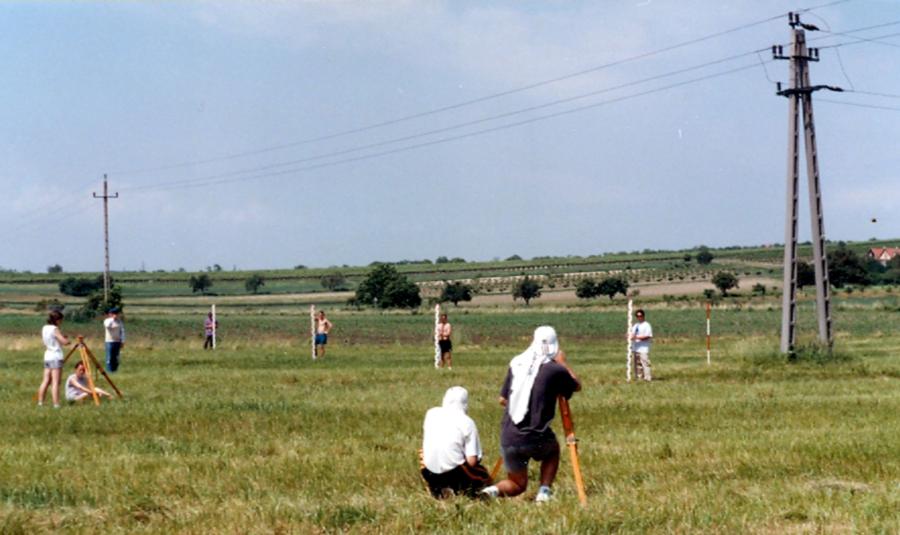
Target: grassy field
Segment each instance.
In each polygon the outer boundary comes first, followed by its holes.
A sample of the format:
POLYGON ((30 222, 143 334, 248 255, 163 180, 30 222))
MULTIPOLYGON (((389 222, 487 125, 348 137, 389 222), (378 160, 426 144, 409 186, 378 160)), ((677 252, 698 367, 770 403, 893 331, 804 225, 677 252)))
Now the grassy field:
MULTIPOLYGON (((571 307, 450 311, 457 332, 454 370, 438 372, 431 367, 430 315, 333 310, 336 328, 326 360, 310 361, 303 315, 270 316, 262 310, 223 315, 221 349, 203 353, 195 316, 135 314, 128 322, 130 339, 117 380, 127 399, 93 406, 34 407, 30 399, 40 380, 39 315, 0 315, 0 427, 0 534, 49 531, 284 533, 350 532, 535 533, 673 532, 678 533, 898 533, 900 518, 900 308, 890 296, 842 298, 835 306, 838 359, 824 363, 809 359, 789 364, 776 356, 779 310, 774 303, 717 309, 714 314, 715 342, 712 367, 705 364, 702 307, 661 303, 648 314, 658 338, 653 353, 655 384, 624 383, 624 317, 620 310, 571 307), (508 359, 524 348, 532 328, 541 323, 554 324, 586 389, 572 399, 589 499, 588 508, 578 507, 568 458, 564 456, 555 501, 542 507, 530 502, 534 487, 523 498, 485 504, 457 498, 440 504, 426 496, 415 466, 423 415, 452 384, 469 388, 471 412, 481 431, 488 465, 497 458, 500 409, 495 402, 508 359)), ((811 309, 801 309, 805 341, 813 333, 811 309)), ((63 326, 97 340, 97 325, 63 326)))

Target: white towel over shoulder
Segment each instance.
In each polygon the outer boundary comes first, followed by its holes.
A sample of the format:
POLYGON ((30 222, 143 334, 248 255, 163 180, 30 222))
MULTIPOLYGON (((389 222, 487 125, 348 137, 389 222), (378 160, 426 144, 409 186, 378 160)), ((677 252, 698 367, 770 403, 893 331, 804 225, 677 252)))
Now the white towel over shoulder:
POLYGON ((511 420, 516 424, 520 423, 528 411, 530 398, 535 379, 541 366, 555 358, 559 350, 558 339, 554 328, 549 326, 542 326, 535 329, 533 342, 525 352, 513 358, 510 362, 510 369, 512 376, 508 409, 511 420))

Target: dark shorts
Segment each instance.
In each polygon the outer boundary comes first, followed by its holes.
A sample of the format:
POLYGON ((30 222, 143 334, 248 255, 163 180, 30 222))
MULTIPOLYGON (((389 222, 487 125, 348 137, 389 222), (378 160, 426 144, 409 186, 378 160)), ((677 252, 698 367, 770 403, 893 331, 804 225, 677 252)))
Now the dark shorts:
POLYGON ((446 497, 444 490, 448 489, 454 493, 462 493, 474 498, 478 491, 491 483, 490 473, 480 463, 473 467, 463 464, 448 472, 436 474, 424 468, 420 471, 426 482, 433 497, 440 499, 446 497))
POLYGON ((315 345, 327 345, 327 334, 325 333, 317 333, 315 336, 315 345))
POLYGON ((441 353, 448 353, 452 351, 452 344, 451 340, 447 339, 449 340, 439 340, 438 343, 441 353))
POLYGON ((63 359, 56 359, 54 360, 44 361, 44 369, 63 369, 63 359))
POLYGON ((560 449, 557 440, 553 440, 532 444, 507 446, 502 448, 502 454, 506 470, 511 473, 519 473, 527 470, 528 463, 530 459, 542 461, 555 456, 559 456, 560 449))

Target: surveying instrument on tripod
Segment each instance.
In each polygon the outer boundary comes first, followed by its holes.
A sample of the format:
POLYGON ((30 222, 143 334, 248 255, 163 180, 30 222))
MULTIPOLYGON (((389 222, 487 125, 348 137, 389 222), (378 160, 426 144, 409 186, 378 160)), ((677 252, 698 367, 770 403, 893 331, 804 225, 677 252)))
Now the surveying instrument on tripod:
POLYGON ((91 364, 95 365, 93 369, 100 372, 121 400, 124 397, 122 393, 113 382, 85 343, 84 336, 78 335, 76 345, 68 352, 63 361, 65 363, 77 350, 84 367, 89 389, 95 405, 100 405, 100 398, 95 387, 94 374, 92 370, 91 364))

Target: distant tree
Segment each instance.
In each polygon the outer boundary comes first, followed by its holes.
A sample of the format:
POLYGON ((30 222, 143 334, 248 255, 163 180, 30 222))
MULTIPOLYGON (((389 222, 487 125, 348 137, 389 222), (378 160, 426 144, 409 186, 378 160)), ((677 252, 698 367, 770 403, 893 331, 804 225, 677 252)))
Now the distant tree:
POLYGON ((725 271, 720 271, 715 274, 712 279, 712 283, 719 289, 723 297, 727 295, 728 290, 739 287, 739 279, 735 274, 725 271))
POLYGON ((297 264, 299 265, 295 265, 294 268, 296 270, 303 270, 308 268, 306 266, 302 264, 297 264))
POLYGON ((463 258, 459 257, 453 257, 455 258, 451 258, 450 261, 452 263, 464 263, 467 261, 463 258))
POLYGON ((473 289, 472 286, 457 281, 449 284, 445 284, 440 297, 440 302, 452 302, 456 307, 460 301, 465 301, 467 302, 472 300, 473 289))
POLYGON ((449 263, 450 259, 446 256, 440 256, 435 259, 435 264, 440 264, 449 263))
POLYGON ((265 285, 264 278, 259 274, 255 273, 246 279, 245 283, 245 287, 246 291, 254 294, 258 293, 260 287, 265 285))
POLYGON ((505 261, 521 261, 522 259, 522 257, 516 254, 514 254, 505 259, 507 260, 505 261))
POLYGON ((61 273, 63 272, 63 268, 60 264, 56 264, 47 267, 47 272, 51 274, 61 273))
POLYGON ((576 286, 575 293, 578 298, 585 299, 590 299, 598 296, 599 295, 597 284, 593 279, 581 279, 576 286))
POLYGON ((880 280, 883 284, 900 284, 900 255, 893 257, 888 264, 885 271, 879 276, 880 280))
POLYGON ((223 270, 222 266, 216 263, 212 267, 212 271, 219 272, 220 272, 223 270))
POLYGON ((837 247, 827 254, 829 279, 832 286, 836 288, 841 288, 848 284, 856 284, 864 286, 871 284, 872 280, 865 268, 865 264, 862 258, 849 248, 843 243, 839 243, 837 247))
POLYGON ((703 294, 706 299, 709 300, 713 299, 715 296, 715 291, 712 289, 708 289, 708 288, 703 290, 703 294))
POLYGON ((703 265, 707 265, 711 263, 714 258, 714 256, 706 246, 701 246, 698 251, 696 255, 697 263, 703 265))
POLYGON ((761 283, 756 283, 752 288, 752 293, 755 295, 764 296, 766 293, 766 289, 765 285, 761 283))
POLYGON ((515 300, 520 298, 524 300, 527 307, 529 305, 531 300, 541 297, 541 285, 532 279, 526 276, 526 277, 514 285, 512 294, 515 300))
POLYGON ((356 301, 361 304, 375 305, 381 308, 413 308, 421 305, 421 299, 419 288, 404 275, 400 274, 394 267, 388 264, 381 264, 374 267, 359 285, 356 292, 356 301))
POLYGON ((798 288, 802 288, 806 286, 811 286, 815 284, 815 271, 813 265, 810 263, 800 261, 797 265, 797 284, 798 288))
POLYGON ((690 253, 686 253, 683 257, 683 261, 686 263, 688 263, 692 260, 692 256, 690 253))
POLYGON ((212 281, 207 274, 201 274, 197 276, 192 275, 189 279, 188 283, 191 288, 193 293, 199 292, 204 295, 208 289, 213 285, 212 281))
POLYGON ((337 290, 339 288, 343 287, 346 282, 346 280, 343 274, 339 272, 335 271, 324 275, 320 278, 320 282, 323 287, 331 291, 337 290))
POLYGON ((78 297, 85 297, 98 290, 103 288, 103 277, 99 275, 96 279, 68 277, 60 281, 58 286, 60 292, 66 295, 78 297))
POLYGON ((597 291, 598 295, 606 295, 611 301, 617 293, 621 293, 623 296, 627 295, 629 284, 624 278, 618 277, 609 277, 600 281, 597 286, 597 291))

